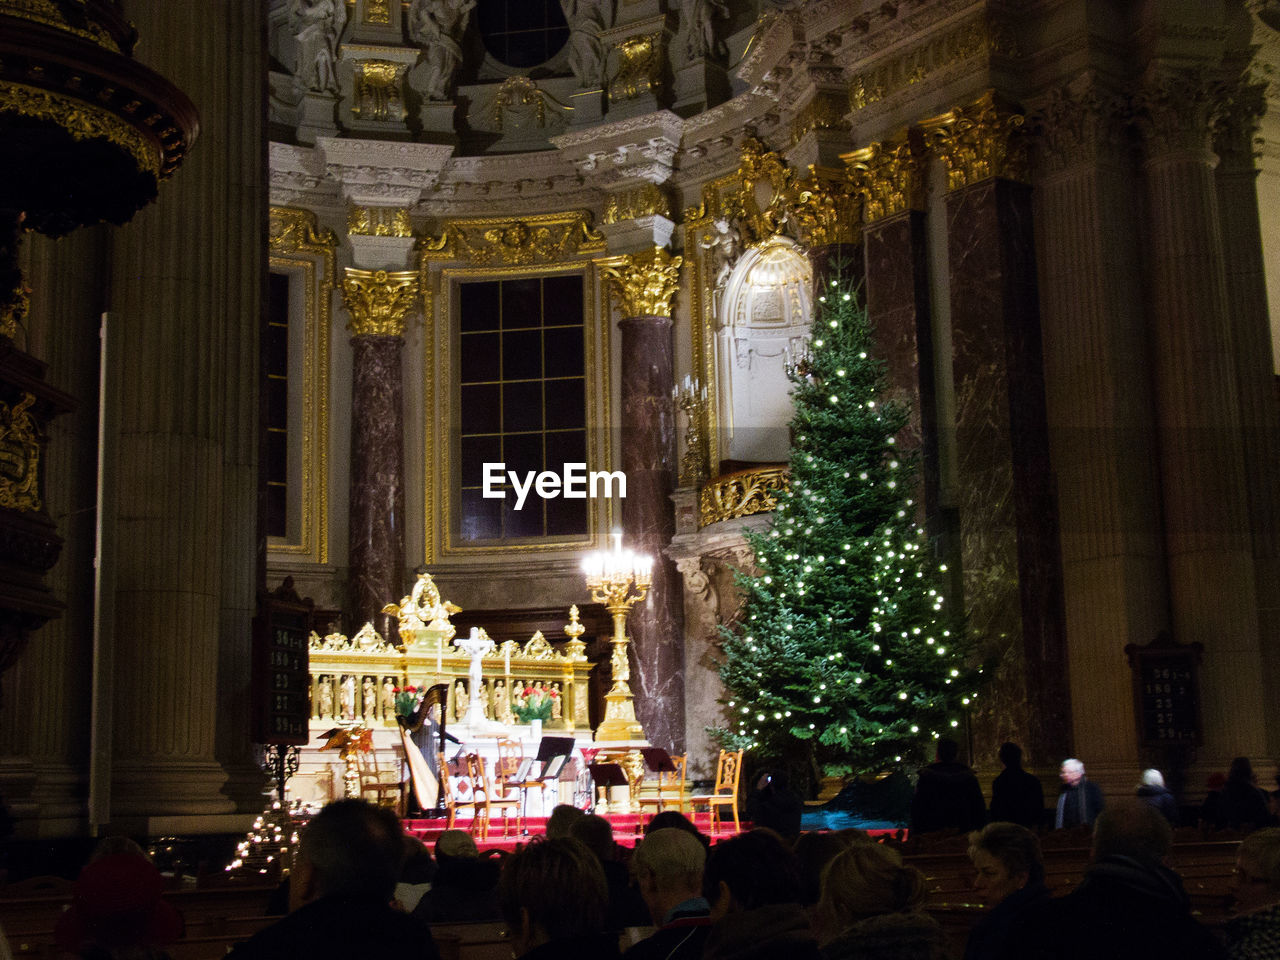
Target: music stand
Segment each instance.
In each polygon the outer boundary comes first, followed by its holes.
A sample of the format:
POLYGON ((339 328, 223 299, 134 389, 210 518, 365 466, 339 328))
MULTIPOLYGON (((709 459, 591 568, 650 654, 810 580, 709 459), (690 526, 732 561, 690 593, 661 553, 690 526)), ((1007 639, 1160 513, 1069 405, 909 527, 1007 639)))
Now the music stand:
POLYGON ((605 788, 606 804, 608 795, 608 788, 624 786, 631 786, 624 770, 619 763, 592 763, 587 766, 593 783, 593 790, 597 790, 601 787, 605 788))
MULTIPOLYGON (((573 750, 575 741, 572 737, 544 736, 541 740, 536 758, 524 758, 515 777, 507 782, 507 786, 514 787, 520 790, 523 799, 522 806, 522 816, 527 819, 527 800, 529 788, 537 787, 541 791, 548 782, 557 781, 573 750), (541 771, 535 776, 531 776, 534 763, 541 763, 541 771)), ((545 813, 545 802, 541 808, 545 813)))
POLYGON ((667 750, 659 747, 640 747, 640 751, 649 770, 655 773, 674 772, 678 769, 667 750))

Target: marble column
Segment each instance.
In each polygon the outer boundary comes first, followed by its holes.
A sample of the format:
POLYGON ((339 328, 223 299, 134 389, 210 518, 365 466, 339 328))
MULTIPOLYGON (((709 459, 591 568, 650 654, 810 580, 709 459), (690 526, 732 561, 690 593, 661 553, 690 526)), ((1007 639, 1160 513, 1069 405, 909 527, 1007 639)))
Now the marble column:
POLYGON ((977 102, 921 124, 926 140, 947 167, 949 192, 946 201, 950 283, 960 531, 968 633, 999 666, 985 687, 974 715, 975 739, 986 745, 1010 738, 1022 743, 1032 758, 1060 756, 1070 743, 1070 708, 1056 497, 1049 463, 1036 270, 1022 116, 1003 108, 989 93, 977 102))
POLYGON ((1122 652, 1127 643, 1148 644, 1167 624, 1168 588, 1164 564, 1153 422, 1154 400, 1150 380, 1133 374, 1147 363, 1142 286, 1133 281, 1141 272, 1137 223, 1139 190, 1119 127, 1125 111, 1117 95, 1095 88, 1087 77, 1053 90, 1037 108, 1041 133, 1035 217, 1042 250, 1040 280, 1050 441, 1061 509, 1066 627, 1070 642, 1071 699, 1076 709, 1071 751, 1087 759, 1095 780, 1108 770, 1131 772, 1139 762, 1131 683, 1122 652))
POLYGON ((261 109, 263 38, 254 5, 230 14, 223 5, 177 5, 159 0, 142 0, 129 6, 143 36, 166 39, 140 45, 139 57, 189 94, 201 114, 200 144, 154 205, 143 210, 113 237, 110 308, 121 353, 115 675, 111 815, 120 818, 218 814, 234 808, 216 743, 220 716, 247 700, 248 671, 224 677, 220 665, 250 661, 247 600, 255 572, 256 489, 251 465, 256 463, 257 341, 261 319, 261 257, 264 205, 261 109))
POLYGON ((1173 639, 1179 643, 1202 642, 1205 650, 1202 678, 1206 695, 1202 713, 1206 751, 1213 755, 1260 754, 1265 742, 1261 721, 1266 709, 1262 686, 1257 597, 1242 433, 1220 219, 1213 170, 1216 159, 1208 148, 1212 88, 1194 75, 1153 69, 1136 101, 1144 137, 1149 261, 1148 318, 1152 350, 1173 639))
MULTIPOLYGON (((1280 690, 1280 503, 1280 427, 1267 300, 1256 180, 1258 173, 1254 152, 1259 121, 1265 106, 1263 84, 1242 84, 1232 90, 1215 117, 1214 148, 1219 160, 1214 174, 1222 228, 1227 297, 1240 412, 1252 546, 1256 575, 1261 648, 1264 660, 1264 689, 1280 690)), ((1265 697, 1265 727, 1270 738, 1264 752, 1273 756, 1280 748, 1280 698, 1265 697)))
POLYGON ((402 354, 406 315, 412 310, 419 291, 416 271, 367 271, 346 267, 343 287, 344 301, 351 318, 353 366, 349 519, 349 571, 353 630, 369 621, 389 643, 398 640, 397 621, 381 610, 404 593, 404 446, 402 354))
POLYGON ((627 495, 622 504, 622 524, 629 547, 654 558, 653 579, 646 601, 634 608, 628 621, 636 713, 651 744, 682 753, 685 741, 684 660, 681 577, 666 552, 676 529, 671 495, 676 482, 676 421, 672 389, 674 383, 673 366, 672 302, 682 259, 657 248, 625 257, 626 265, 606 272, 622 311, 621 437, 621 467, 627 478, 627 495))

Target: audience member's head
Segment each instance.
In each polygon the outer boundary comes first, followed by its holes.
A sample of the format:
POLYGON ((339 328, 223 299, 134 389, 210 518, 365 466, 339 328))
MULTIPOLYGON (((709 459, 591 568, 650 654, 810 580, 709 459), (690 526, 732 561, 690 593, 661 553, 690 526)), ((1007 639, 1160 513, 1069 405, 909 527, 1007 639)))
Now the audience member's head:
POLYGON ((938 742, 936 750, 937 761, 944 763, 955 763, 959 754, 959 745, 955 740, 948 738, 941 738, 938 742))
POLYGON ((711 904, 713 918, 718 919, 727 913, 746 911, 777 904, 799 904, 802 896, 799 864, 794 855, 773 831, 754 830, 720 842, 710 850, 704 874, 704 893, 711 904))
POLYGON ((1041 885, 1044 880, 1044 868, 1039 841, 1035 834, 1023 826, 1006 822, 995 822, 969 835, 968 854, 976 869, 975 890, 988 905, 995 905, 1029 884, 1041 885))
POLYGON ((586 815, 581 809, 569 804, 560 804, 553 808, 544 827, 547 839, 557 839, 569 837, 572 824, 586 815))
POLYGON ((1228 770, 1226 781, 1229 784, 1243 783, 1252 785, 1254 781, 1254 774, 1251 763, 1248 757, 1241 756, 1233 759, 1228 770))
POLYGON ((1012 742, 1006 742, 999 748, 998 757, 1003 764, 1009 768, 1021 768, 1023 752, 1020 746, 1012 742))
POLYGON ((473 860, 479 858, 479 850, 473 838, 467 831, 456 829, 450 829, 442 832, 437 839, 435 845, 435 855, 442 865, 459 860, 473 860))
POLYGON ((683 902, 702 895, 702 881, 707 854, 705 849, 697 839, 686 831, 670 828, 661 828, 647 834, 636 847, 630 862, 630 869, 655 925, 660 924, 668 911, 683 902))
POLYGON ((604 931, 608 906, 608 891, 603 869, 598 859, 580 842, 570 837, 530 843, 506 858, 499 884, 499 905, 511 936, 514 955, 519 956, 546 942, 600 934, 604 931))
POLYGON ((1136 798, 1121 798, 1111 803, 1100 813, 1094 826, 1093 839, 1093 858, 1097 860, 1105 857, 1124 856, 1150 864, 1157 864, 1168 854, 1172 844, 1172 828, 1164 816, 1152 806, 1136 798))
POLYGON ((1153 786, 1163 788, 1165 787, 1165 782, 1162 774, 1159 770, 1152 768, 1142 771, 1141 782, 1143 786, 1153 786))
POLYGON ((172 906, 162 899, 165 881, 155 866, 143 855, 131 852, 115 852, 96 857, 82 870, 73 887, 71 905, 57 920, 55 936, 59 946, 68 953, 109 957, 119 955, 146 956, 149 948, 164 947, 182 934, 182 920, 172 906))
POLYGON ((120 854, 132 854, 152 862, 152 858, 147 854, 143 847, 129 837, 121 835, 113 835, 102 838, 95 846, 89 858, 89 863, 95 862, 108 856, 120 854))
POLYGON ((322 897, 342 894, 391 900, 404 853, 403 830, 393 811, 358 799, 342 799, 327 804, 302 830, 290 878, 290 908, 294 909, 322 897))
POLYGON ((1061 763, 1060 778, 1063 783, 1069 787, 1074 787, 1080 784, 1085 775, 1084 764, 1077 758, 1068 758, 1061 763))
POLYGON ((430 882, 436 871, 436 863, 430 852, 419 838, 409 834, 404 834, 404 855, 399 878, 401 883, 417 884, 430 882))
POLYGON ((1248 913, 1280 903, 1280 828, 1266 828, 1252 833, 1245 837, 1238 848, 1235 871, 1231 886, 1238 913, 1248 913))
POLYGON ((903 865, 900 853, 877 843, 859 843, 851 846, 831 861, 823 875, 821 895, 815 918, 824 935, 819 939, 830 939, 859 920, 869 917, 917 910, 923 903, 927 890, 925 878, 918 869, 903 865))
POLYGON ((659 829, 677 829, 685 831, 696 838, 706 848, 710 848, 710 838, 698 830, 695 824, 680 812, 672 810, 665 810, 656 814, 645 824, 644 831, 645 835, 659 829))
POLYGON ((855 841, 844 832, 826 831, 812 831, 801 834, 792 847, 800 868, 802 880, 802 901, 807 907, 817 903, 821 892, 821 876, 829 863, 855 841))
POLYGON ((570 826, 570 836, 579 841, 585 846, 603 863, 615 860, 617 855, 616 844, 613 838, 612 827, 604 817, 591 814, 576 819, 570 826))

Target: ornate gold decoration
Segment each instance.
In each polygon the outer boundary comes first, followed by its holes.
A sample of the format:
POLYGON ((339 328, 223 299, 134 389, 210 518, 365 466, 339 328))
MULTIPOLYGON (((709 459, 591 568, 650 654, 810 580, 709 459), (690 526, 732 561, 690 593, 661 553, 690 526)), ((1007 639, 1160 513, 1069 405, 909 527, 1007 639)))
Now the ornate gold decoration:
POLYGON ((799 142, 805 135, 815 130, 847 130, 848 125, 845 119, 849 109, 848 97, 829 91, 818 91, 806 106, 793 119, 791 125, 791 141, 793 145, 799 142))
POLYGON ((809 247, 818 247, 833 244, 856 244, 860 239, 862 199, 849 182, 836 171, 814 167, 810 177, 796 182, 794 199, 788 212, 791 219, 797 241, 809 247))
POLYGON ((303 281, 304 355, 302 365, 301 486, 298 494, 301 519, 300 536, 296 542, 271 537, 268 546, 270 554, 302 555, 321 564, 328 563, 329 340, 331 327, 332 295, 335 285, 337 236, 332 230, 319 228, 314 212, 296 208, 271 207, 269 211, 269 267, 278 273, 301 272, 303 281))
POLYGON ((0 311, 0 336, 16 339, 20 328, 28 315, 30 306, 30 291, 25 282, 20 279, 14 292, 12 301, 0 311))
POLYGON ((1009 30, 982 17, 964 22, 947 32, 931 39, 900 55, 883 60, 867 71, 852 76, 849 87, 849 102, 854 111, 861 110, 926 79, 931 75, 965 61, 994 54, 1009 57, 1017 56, 1016 45, 1009 30))
POLYGON ((750 469, 721 476, 708 482, 700 491, 699 524, 702 528, 719 522, 771 511, 776 508, 778 494, 789 485, 789 466, 779 466, 760 469, 750 469))
POLYGON ((35 395, 25 391, 17 404, 12 406, 0 400, 0 507, 29 512, 39 512, 43 506, 39 494, 40 435, 36 422, 28 411, 35 404, 35 395))
POLYGON ((759 242, 780 232, 785 224, 794 194, 793 186, 794 174, 780 154, 767 150, 764 144, 754 136, 746 136, 743 141, 741 161, 738 173, 739 188, 733 205, 749 228, 751 242, 759 242))
POLYGON ((104 139, 129 153, 141 171, 162 180, 162 152, 160 147, 137 129, 106 110, 72 97, 9 81, 0 81, 0 113, 13 113, 54 123, 65 130, 76 140, 104 139))
POLYGON ((606 716, 594 735, 597 741, 622 741, 643 739, 644 733, 634 711, 633 695, 629 685, 630 674, 626 622, 630 609, 637 603, 643 601, 652 582, 652 559, 639 557, 621 548, 621 533, 616 533, 614 550, 589 556, 585 562, 587 586, 593 602, 603 603, 613 619, 611 666, 612 686, 606 697, 606 716))
POLYGON ((605 249, 605 238, 590 227, 590 215, 580 210, 518 219, 502 218, 470 218, 449 221, 439 237, 421 242, 425 257, 462 259, 481 265, 498 264, 523 265, 567 259, 575 255, 605 249))
POLYGON ((673 390, 677 408, 686 414, 685 448, 680 461, 679 481, 682 486, 697 486, 707 477, 706 460, 702 446, 700 425, 708 404, 706 390, 696 378, 686 377, 685 381, 673 390))
POLYGON ((553 658, 555 654, 554 650, 546 640, 541 631, 537 631, 525 645, 522 652, 526 658, 537 660, 544 660, 553 658))
POLYGON ((680 256, 672 256, 664 248, 655 248, 626 256, 621 266, 607 267, 602 271, 608 282, 610 290, 618 300, 621 309, 625 317, 644 316, 672 317, 672 299, 678 287, 679 270, 684 258, 680 256))
POLYGON ((544 94, 533 80, 523 76, 515 76, 509 78, 502 83, 495 97, 493 111, 493 119, 498 130, 503 130, 504 113, 513 105, 530 106, 535 108, 535 122, 538 127, 545 127, 546 115, 544 94))
POLYGON ((864 148, 841 155, 854 190, 862 197, 865 222, 870 224, 907 210, 922 210, 924 206, 924 188, 920 158, 916 156, 907 139, 894 142, 875 142, 864 148))
POLYGON ((456 635, 456 629, 450 619, 452 614, 462 612, 462 608, 444 599, 430 574, 424 571, 417 574, 417 580, 409 595, 401 599, 398 604, 392 603, 385 605, 382 612, 397 616, 398 632, 403 647, 411 647, 430 637, 439 637, 436 646, 446 643, 456 635))
POLYGON ((416 271, 369 271, 348 267, 344 268, 343 299, 351 318, 349 328, 354 336, 403 336, 405 329, 405 316, 415 307, 418 294, 418 278, 416 271))
POLYGON ((619 65, 617 74, 607 87, 610 103, 635 99, 651 91, 658 92, 662 85, 661 31, 650 35, 626 39, 615 45, 619 65))
POLYGON ((975 102, 922 122, 920 128, 928 147, 940 157, 948 168, 948 190, 955 190, 992 177, 1026 183, 1030 181, 1030 138, 1024 134, 1025 116, 1000 102, 993 91, 987 91, 975 102))
POLYGON ((391 18, 390 0, 366 0, 364 23, 378 25, 390 25, 391 18))
POLYGON ((368 60, 356 62, 353 84, 353 103, 351 110, 353 115, 363 120, 399 122, 408 116, 403 103, 402 83, 408 64, 382 60, 368 60))
POLYGON ((412 237, 412 230, 407 209, 400 207, 385 207, 352 205, 348 211, 347 235, 390 237, 412 237))
MULTIPOLYGON (((0 15, 10 16, 34 21, 89 40, 96 44, 116 53, 123 53, 118 44, 101 25, 88 18, 84 18, 85 27, 78 26, 68 21, 58 3, 53 0, 0 0, 0 15)), ((79 4, 83 8, 83 0, 79 4)))
POLYGON ((575 603, 570 608, 570 622, 564 626, 563 631, 570 639, 565 645, 571 659, 585 658, 585 643, 580 639, 586 628, 579 620, 579 609, 575 603))
POLYGON ((601 221, 606 224, 613 224, 649 216, 661 216, 671 219, 671 208, 668 198, 656 184, 647 182, 639 186, 609 195, 601 221))

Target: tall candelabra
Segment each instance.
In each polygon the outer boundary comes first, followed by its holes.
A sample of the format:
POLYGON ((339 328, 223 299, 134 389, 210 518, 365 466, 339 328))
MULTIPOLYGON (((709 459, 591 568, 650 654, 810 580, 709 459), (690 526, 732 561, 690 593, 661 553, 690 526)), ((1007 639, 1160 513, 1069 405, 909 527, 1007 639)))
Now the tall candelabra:
POLYGON ((632 607, 645 598, 652 581, 652 559, 622 548, 622 533, 614 533, 614 549, 590 554, 584 559, 583 568, 593 602, 603 603, 613 618, 611 668, 613 685, 606 697, 606 714, 595 735, 596 741, 632 741, 645 739, 643 729, 635 715, 633 697, 629 684, 630 673, 628 653, 629 639, 626 633, 627 617, 632 607))
POLYGON ((682 486, 699 486, 707 475, 702 448, 701 424, 707 404, 707 389, 698 379, 686 375, 682 384, 673 386, 672 394, 677 407, 684 412, 686 417, 685 448, 680 461, 680 482, 682 486))

